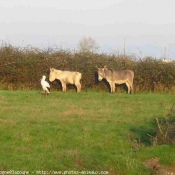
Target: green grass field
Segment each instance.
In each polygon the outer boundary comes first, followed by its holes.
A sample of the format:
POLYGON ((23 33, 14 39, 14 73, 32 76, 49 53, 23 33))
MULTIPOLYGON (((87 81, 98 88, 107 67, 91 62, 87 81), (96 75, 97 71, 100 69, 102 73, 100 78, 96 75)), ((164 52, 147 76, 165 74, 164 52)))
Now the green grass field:
POLYGON ((144 93, 129 95, 122 93, 111 94, 107 92, 96 92, 90 91, 86 92, 82 92, 78 94, 73 91, 69 91, 65 93, 58 91, 54 91, 46 98, 42 98, 39 91, 5 91, 1 90, 0 95, 0 170, 12 170, 29 171, 35 174, 37 170, 44 171, 54 170, 59 171, 107 171, 111 174, 118 175, 146 175, 151 172, 142 164, 147 160, 155 157, 159 157, 162 164, 166 166, 175 166, 175 154, 173 145, 163 145, 151 146, 150 139, 146 134, 154 134, 156 130, 155 117, 162 117, 166 115, 173 104, 175 104, 175 96, 172 94, 158 94, 144 93), (140 140, 135 144, 136 139, 140 140))

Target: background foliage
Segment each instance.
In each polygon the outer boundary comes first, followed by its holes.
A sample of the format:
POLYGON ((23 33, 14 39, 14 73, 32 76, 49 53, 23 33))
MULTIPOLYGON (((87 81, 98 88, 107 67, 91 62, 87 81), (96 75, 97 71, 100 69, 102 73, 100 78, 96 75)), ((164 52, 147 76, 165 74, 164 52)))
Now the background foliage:
MULTIPOLYGON (((62 70, 78 71, 82 73, 83 76, 82 81, 82 85, 84 90, 91 88, 98 90, 108 90, 107 82, 103 81, 99 83, 97 79, 97 70, 96 66, 101 67, 105 65, 109 68, 116 70, 125 69, 130 69, 135 72, 135 76, 134 83, 136 92, 141 91, 172 91, 175 84, 175 62, 167 63, 163 62, 162 60, 151 57, 147 57, 137 60, 135 56, 120 55, 101 53, 101 54, 89 52, 84 52, 74 53, 68 50, 63 50, 56 48, 48 48, 44 50, 40 50, 37 48, 28 47, 24 48, 15 47, 7 44, 2 44, 0 48, 0 88, 13 90, 20 89, 41 89, 39 81, 42 75, 46 75, 48 81, 49 69, 51 67, 62 70)), ((57 82, 52 82, 52 88, 61 90, 61 85, 57 82)), ((69 86, 69 89, 74 87, 73 86, 69 86)), ((122 88, 116 88, 119 90, 122 88)))

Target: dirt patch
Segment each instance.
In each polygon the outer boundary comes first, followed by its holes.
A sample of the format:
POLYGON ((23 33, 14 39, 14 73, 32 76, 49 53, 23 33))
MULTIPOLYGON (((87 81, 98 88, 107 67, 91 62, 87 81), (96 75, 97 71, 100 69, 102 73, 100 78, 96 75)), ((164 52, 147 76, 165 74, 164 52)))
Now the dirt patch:
POLYGON ((150 169, 152 173, 150 174, 165 175, 175 175, 175 167, 168 167, 162 166, 159 162, 159 158, 156 157, 156 158, 151 159, 147 161, 144 163, 145 167, 146 167, 150 169))

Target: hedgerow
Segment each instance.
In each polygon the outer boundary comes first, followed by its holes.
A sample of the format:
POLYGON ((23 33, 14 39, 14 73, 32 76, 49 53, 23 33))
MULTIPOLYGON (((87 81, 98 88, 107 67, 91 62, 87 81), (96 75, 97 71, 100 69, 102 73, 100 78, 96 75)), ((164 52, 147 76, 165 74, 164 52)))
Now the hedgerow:
MULTIPOLYGON (((102 68, 105 64, 109 68, 114 70, 129 69, 133 70, 135 72, 135 76, 134 83, 136 92, 141 91, 172 91, 175 84, 175 62, 167 63, 163 62, 162 60, 151 57, 146 57, 142 59, 137 59, 133 56, 129 56, 101 53, 103 54, 91 53, 72 53, 71 51, 67 51, 59 49, 51 49, 41 50, 37 48, 28 47, 26 48, 20 48, 5 44, 2 44, 0 48, 0 89, 9 89, 13 90, 20 89, 40 89, 41 87, 39 81, 42 75, 46 75, 48 81, 49 72, 51 67, 62 70, 77 71, 81 72, 83 76, 82 81, 82 85, 85 90, 90 88, 98 90, 107 90, 107 86, 104 80, 99 83, 97 79, 97 66, 102 68)), ((58 82, 51 83, 53 89, 59 89, 58 82)))

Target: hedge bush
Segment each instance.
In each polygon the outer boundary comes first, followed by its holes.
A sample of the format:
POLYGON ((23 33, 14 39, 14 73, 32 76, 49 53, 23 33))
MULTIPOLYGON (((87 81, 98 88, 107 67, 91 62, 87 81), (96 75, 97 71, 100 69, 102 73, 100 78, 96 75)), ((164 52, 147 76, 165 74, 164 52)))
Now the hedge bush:
MULTIPOLYGON (((109 54, 85 53, 72 53, 71 51, 67 51, 58 49, 52 49, 40 50, 36 48, 29 47, 25 48, 14 47, 10 45, 3 44, 0 48, 0 89, 9 89, 13 90, 20 89, 41 89, 40 83, 40 79, 42 75, 46 75, 48 81, 49 72, 51 67, 62 70, 78 71, 82 73, 83 76, 82 81, 82 85, 84 90, 91 88, 98 90, 107 90, 108 87, 105 81, 99 83, 97 79, 97 67, 95 66, 102 67, 105 65, 113 70, 130 69, 135 72, 135 76, 134 83, 136 92, 141 91, 172 91, 175 84, 175 62, 167 63, 163 62, 162 60, 151 57, 147 57, 139 60, 132 56, 125 56, 121 55, 117 56, 113 54, 109 54)), ((52 88, 61 90, 60 85, 56 82, 52 83, 52 88)))

